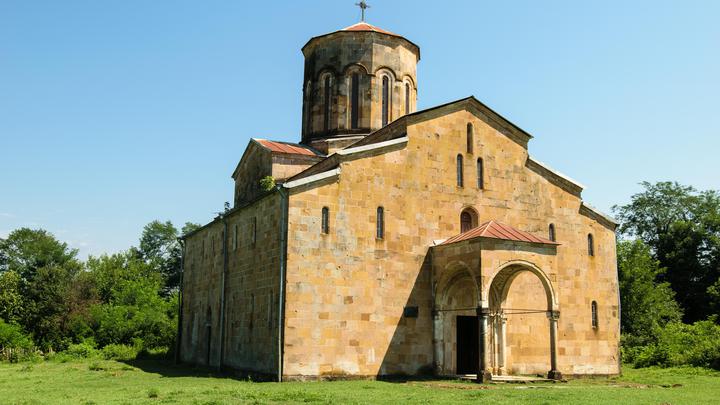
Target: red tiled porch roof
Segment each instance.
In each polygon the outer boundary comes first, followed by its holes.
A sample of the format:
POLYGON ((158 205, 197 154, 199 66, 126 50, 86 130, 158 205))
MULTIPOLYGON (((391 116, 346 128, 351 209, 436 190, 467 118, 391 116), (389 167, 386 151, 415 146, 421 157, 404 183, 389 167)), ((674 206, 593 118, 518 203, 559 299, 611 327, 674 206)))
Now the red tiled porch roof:
POLYGON ((322 156, 313 149, 309 147, 302 145, 283 142, 280 142, 262 139, 254 139, 264 147, 268 149, 273 152, 292 154, 304 155, 313 156, 322 156))
POLYGON ((492 220, 490 220, 470 230, 450 238, 439 244, 444 245, 479 237, 506 240, 519 242, 532 243, 555 245, 560 245, 548 239, 538 237, 532 234, 492 220))

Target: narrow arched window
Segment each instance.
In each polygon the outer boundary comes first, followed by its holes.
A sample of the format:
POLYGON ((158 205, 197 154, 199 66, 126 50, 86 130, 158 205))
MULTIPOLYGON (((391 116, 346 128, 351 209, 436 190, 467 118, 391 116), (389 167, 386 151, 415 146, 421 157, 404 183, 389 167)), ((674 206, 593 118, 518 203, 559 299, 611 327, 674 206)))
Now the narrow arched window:
POLYGON ((387 125, 389 121, 389 110, 390 106, 389 101, 390 94, 389 83, 389 79, 387 76, 383 76, 382 81, 382 125, 383 127, 387 125))
POLYGON ((461 213, 461 233, 464 233, 472 229, 473 227, 471 214, 465 211, 461 213))
POLYGON ((555 228, 554 224, 549 224, 548 231, 548 239, 551 241, 556 241, 556 237, 555 228))
POLYGON ((478 189, 483 189, 484 187, 484 171, 483 162, 482 158, 478 158, 477 161, 477 185, 478 189))
POLYGON ((467 126, 467 136, 466 134, 467 141, 466 139, 467 147, 467 153, 473 154, 474 138, 474 131, 472 123, 468 123, 467 126))
POLYGON ((327 234, 329 233, 329 208, 327 207, 323 207, 322 210, 322 233, 327 234))
POLYGON ((330 129, 331 115, 331 80, 330 76, 326 76, 324 82, 324 130, 327 131, 330 129))
POLYGON ((405 114, 409 114, 411 106, 410 102, 411 92, 411 87, 409 83, 405 83, 405 114))
POLYGON ((360 94, 359 87, 359 73, 354 73, 351 77, 351 128, 355 129, 359 128, 359 105, 360 101, 359 94, 360 94))
POLYGON ((376 227, 376 236, 379 240, 384 238, 384 209, 382 206, 377 208, 376 227))
POLYGON ((592 319, 591 320, 593 329, 597 329, 598 327, 598 312, 597 303, 596 301, 592 301, 591 306, 591 315, 592 319))
POLYGON ((459 187, 463 187, 463 157, 460 153, 459 155, 458 153, 456 163, 456 168, 457 186, 459 187))
POLYGON ((255 245, 257 238, 257 218, 255 217, 252 218, 251 229, 251 242, 254 246, 255 245))
POLYGON ((588 255, 590 256, 594 256, 594 239, 592 234, 588 234, 587 239, 587 243, 588 255))

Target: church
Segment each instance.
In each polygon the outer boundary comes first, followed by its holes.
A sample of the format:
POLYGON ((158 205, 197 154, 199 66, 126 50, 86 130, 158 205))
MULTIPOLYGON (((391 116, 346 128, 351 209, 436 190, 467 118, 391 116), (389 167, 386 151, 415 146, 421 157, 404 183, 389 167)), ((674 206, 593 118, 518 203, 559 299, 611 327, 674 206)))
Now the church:
POLYGON ((419 47, 405 37, 363 22, 311 39, 302 48, 304 59, 302 132, 299 144, 263 139, 251 139, 234 171, 234 204, 208 224, 184 236, 183 268, 178 345, 181 362, 263 375, 278 381, 403 376, 469 376, 481 382, 504 376, 541 375, 551 379, 619 374, 619 297, 616 255, 616 222, 582 200, 583 186, 532 157, 528 149, 532 136, 472 96, 424 110, 417 110, 419 47))

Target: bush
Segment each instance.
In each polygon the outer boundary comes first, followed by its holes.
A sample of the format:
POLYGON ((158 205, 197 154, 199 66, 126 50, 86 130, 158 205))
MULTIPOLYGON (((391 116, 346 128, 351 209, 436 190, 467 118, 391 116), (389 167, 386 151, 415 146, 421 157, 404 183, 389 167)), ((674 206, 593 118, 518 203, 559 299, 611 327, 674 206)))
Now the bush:
POLYGON ((138 353, 138 349, 132 346, 121 344, 112 344, 105 346, 102 350, 103 357, 107 360, 113 360, 124 361, 133 360, 137 357, 138 353))
POLYGON ((705 321, 700 321, 690 325, 677 322, 671 323, 658 332, 658 338, 656 342, 642 346, 631 346, 632 339, 623 338, 623 352, 624 360, 631 363, 637 367, 659 366, 668 367, 687 365, 712 368, 720 370, 720 326, 713 319, 705 321))
POLYGON ((100 356, 100 352, 95 348, 95 343, 91 340, 86 340, 81 343, 69 345, 67 349, 62 353, 68 356, 76 359, 95 358, 100 356))
POLYGON ((14 362, 33 360, 39 359, 40 355, 37 351, 31 338, 25 334, 20 326, 16 324, 9 324, 0 319, 0 360, 14 362))

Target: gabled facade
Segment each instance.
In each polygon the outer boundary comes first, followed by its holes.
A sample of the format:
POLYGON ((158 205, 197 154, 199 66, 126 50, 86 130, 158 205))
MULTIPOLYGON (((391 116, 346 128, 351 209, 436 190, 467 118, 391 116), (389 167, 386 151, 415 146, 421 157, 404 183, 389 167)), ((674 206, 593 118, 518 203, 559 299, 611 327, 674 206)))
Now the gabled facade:
MULTIPOLYGON (((533 159, 528 152, 530 135, 472 97, 415 113, 414 107, 393 116, 393 121, 374 129, 377 108, 395 111, 381 70, 366 69, 369 99, 380 102, 370 107, 370 131, 307 131, 302 144, 273 145, 270 141, 252 141, 233 175, 236 182, 236 207, 186 238, 180 346, 183 361, 240 369, 284 379, 339 377, 367 378, 396 374, 475 375, 481 380, 504 374, 610 375, 619 373, 619 304, 615 244, 615 222, 582 202, 582 186, 533 159), (257 189, 261 177, 274 176, 278 185, 271 191, 257 189)), ((354 27, 311 40, 304 50, 306 57, 333 60, 364 57, 366 47, 384 46, 378 57, 402 62, 406 51, 419 56, 417 46, 398 36, 371 26, 354 27)), ((339 111, 340 117, 352 108, 352 91, 343 93, 339 87, 331 91, 336 100, 323 111, 339 111)), ((316 77, 316 62, 306 64, 306 77, 316 77)), ((320 110, 306 105, 304 123, 320 110)))

